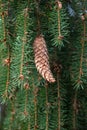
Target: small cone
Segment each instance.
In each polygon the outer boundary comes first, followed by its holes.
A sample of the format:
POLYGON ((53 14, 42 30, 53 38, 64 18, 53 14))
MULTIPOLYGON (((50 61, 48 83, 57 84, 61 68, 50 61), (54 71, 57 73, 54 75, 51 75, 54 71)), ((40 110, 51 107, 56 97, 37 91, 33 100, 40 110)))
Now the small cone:
POLYGON ((48 51, 47 50, 46 43, 42 35, 39 35, 39 37, 38 35, 34 41, 33 46, 35 58, 35 62, 36 66, 37 69, 44 79, 48 81, 49 82, 55 82, 55 80, 52 74, 50 69, 49 62, 48 51))

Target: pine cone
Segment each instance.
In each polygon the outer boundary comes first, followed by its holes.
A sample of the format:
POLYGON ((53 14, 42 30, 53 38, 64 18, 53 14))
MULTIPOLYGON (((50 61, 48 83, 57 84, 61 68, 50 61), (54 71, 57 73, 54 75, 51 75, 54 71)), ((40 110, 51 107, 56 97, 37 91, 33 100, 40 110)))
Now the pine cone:
POLYGON ((38 35, 34 41, 33 46, 35 58, 35 62, 36 66, 37 69, 44 79, 48 81, 49 82, 55 82, 55 79, 54 79, 50 69, 49 62, 48 51, 47 50, 46 43, 42 35, 39 35, 39 37, 38 35))

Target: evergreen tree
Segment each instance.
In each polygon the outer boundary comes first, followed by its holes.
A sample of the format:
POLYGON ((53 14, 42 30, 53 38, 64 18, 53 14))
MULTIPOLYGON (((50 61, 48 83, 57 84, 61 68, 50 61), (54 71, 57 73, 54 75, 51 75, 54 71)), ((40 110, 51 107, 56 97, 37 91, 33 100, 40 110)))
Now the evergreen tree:
POLYGON ((86 71, 87 63, 87 25, 87 4, 86 0, 29 0, 0 0, 0 104, 0 130, 87 130, 87 92, 87 69, 86 71))

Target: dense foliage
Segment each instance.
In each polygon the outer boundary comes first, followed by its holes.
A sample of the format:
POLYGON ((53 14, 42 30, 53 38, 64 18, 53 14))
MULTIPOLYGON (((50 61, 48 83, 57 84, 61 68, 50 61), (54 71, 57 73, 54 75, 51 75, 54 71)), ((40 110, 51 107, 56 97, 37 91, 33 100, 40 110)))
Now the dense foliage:
POLYGON ((0 130, 87 130, 87 68, 87 13, 87 0, 25 0, 0 0, 0 100, 1 104, 0 109, 1 114, 0 115, 0 130), (48 48, 51 70, 56 80, 56 83, 49 83, 43 79, 41 75, 37 71, 35 64, 34 57, 33 44, 34 40, 39 34, 43 35, 48 48))

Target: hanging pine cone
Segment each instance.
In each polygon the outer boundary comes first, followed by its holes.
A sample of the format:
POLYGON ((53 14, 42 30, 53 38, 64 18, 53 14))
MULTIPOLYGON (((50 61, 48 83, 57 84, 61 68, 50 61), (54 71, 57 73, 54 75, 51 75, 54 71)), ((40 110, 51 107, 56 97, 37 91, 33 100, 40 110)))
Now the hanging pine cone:
POLYGON ((48 51, 47 50, 46 43, 42 35, 39 35, 39 37, 38 35, 34 41, 33 46, 35 58, 35 62, 36 66, 37 69, 44 79, 48 81, 49 82, 55 82, 55 79, 54 79, 50 69, 49 62, 48 51))

